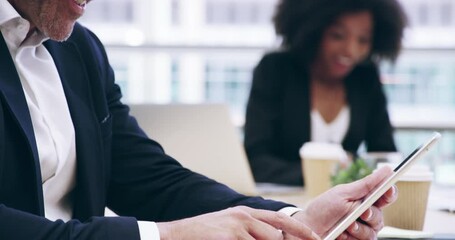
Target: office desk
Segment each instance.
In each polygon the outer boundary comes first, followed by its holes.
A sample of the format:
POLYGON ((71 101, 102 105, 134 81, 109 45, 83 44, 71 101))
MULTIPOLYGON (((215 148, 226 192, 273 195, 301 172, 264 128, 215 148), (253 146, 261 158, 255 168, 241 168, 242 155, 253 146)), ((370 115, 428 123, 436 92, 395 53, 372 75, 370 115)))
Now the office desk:
POLYGON ((436 234, 441 233, 446 233, 455 234, 455 213, 452 213, 446 212, 430 209, 428 209, 426 215, 425 223, 424 227, 424 231, 427 231, 432 232, 436 234))
MULTIPOLYGON (((434 233, 435 235, 444 234, 454 234, 454 240, 455 238, 455 213, 451 213, 433 209, 429 207, 427 210, 424 227, 423 231, 434 233)), ((297 206, 303 208, 307 205, 310 200, 305 194, 304 189, 288 193, 279 193, 281 194, 266 193, 261 195, 265 198, 286 202, 297 206)), ((429 206, 433 205, 429 203, 429 206)))

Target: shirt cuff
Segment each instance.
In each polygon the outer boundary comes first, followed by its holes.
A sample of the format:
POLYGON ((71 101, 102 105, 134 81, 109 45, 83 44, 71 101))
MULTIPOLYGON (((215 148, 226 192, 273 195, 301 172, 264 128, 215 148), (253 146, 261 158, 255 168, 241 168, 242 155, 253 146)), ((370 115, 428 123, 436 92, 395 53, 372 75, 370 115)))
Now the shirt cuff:
POLYGON ((302 211, 304 210, 296 207, 285 207, 281 209, 277 212, 279 212, 283 213, 289 216, 291 216, 300 211, 302 211))
POLYGON ((160 237, 159 230, 156 223, 155 222, 143 221, 138 221, 138 225, 139 229, 140 237, 141 240, 160 240, 160 237))
MULTIPOLYGON (((141 240, 160 240, 160 237, 158 228, 155 222, 142 221, 138 221, 138 223, 140 235, 141 240)), ((302 209, 294 207, 285 207, 281 209, 278 211, 289 216, 291 216, 297 212, 302 210, 302 209)))

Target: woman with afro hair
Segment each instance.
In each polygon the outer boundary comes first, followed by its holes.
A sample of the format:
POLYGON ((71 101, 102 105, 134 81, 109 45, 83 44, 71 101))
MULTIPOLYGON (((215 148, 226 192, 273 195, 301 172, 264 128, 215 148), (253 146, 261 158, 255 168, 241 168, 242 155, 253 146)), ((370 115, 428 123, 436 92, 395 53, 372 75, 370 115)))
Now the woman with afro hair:
POLYGON ((386 100, 380 80, 378 65, 382 60, 394 61, 399 54, 404 29, 407 24, 407 19, 401 5, 395 0, 280 0, 273 20, 276 32, 282 37, 282 48, 278 51, 266 54, 254 69, 252 86, 247 107, 244 144, 256 182, 264 182, 291 185, 304 185, 299 149, 307 141, 340 143, 346 151, 355 154, 363 141, 368 151, 396 151, 393 135, 393 130, 388 116, 386 100))

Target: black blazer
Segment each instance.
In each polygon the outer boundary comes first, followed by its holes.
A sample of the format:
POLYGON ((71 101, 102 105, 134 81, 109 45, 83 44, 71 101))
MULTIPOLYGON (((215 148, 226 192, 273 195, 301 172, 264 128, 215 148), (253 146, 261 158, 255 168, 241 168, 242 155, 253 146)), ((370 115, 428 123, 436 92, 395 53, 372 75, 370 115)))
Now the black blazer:
POLYGON ((19 78, 2 35, 0 35, 0 239, 47 239, 140 239, 136 220, 167 221, 188 217, 237 205, 246 205, 251 207, 276 210, 289 205, 281 203, 243 196, 222 185, 182 167, 177 161, 166 155, 160 145, 147 137, 138 125, 135 119, 129 115, 129 108, 120 101, 121 95, 120 89, 114 82, 114 75, 102 45, 93 34, 76 23, 73 34, 67 42, 46 41, 45 45, 53 57, 60 75, 76 133, 77 168, 76 187, 73 193, 74 207, 74 220, 65 223, 61 221, 52 222, 44 218, 43 194, 39 160, 31 119, 19 78), (106 205, 120 215, 134 217, 102 218, 106 205))
MULTIPOLYGON (((309 73, 297 58, 288 52, 276 52, 265 55, 254 71, 253 81, 247 107, 244 144, 256 182, 269 182, 293 185, 303 185, 301 162, 299 155, 299 149, 303 144, 311 139, 310 132, 310 108, 309 73)), ((386 107, 386 101, 379 78, 378 70, 373 63, 365 63, 355 68, 346 79, 347 101, 350 107, 350 122, 348 131, 342 143, 345 150, 355 153, 361 143, 365 140, 368 151, 396 151, 392 130, 386 107)))

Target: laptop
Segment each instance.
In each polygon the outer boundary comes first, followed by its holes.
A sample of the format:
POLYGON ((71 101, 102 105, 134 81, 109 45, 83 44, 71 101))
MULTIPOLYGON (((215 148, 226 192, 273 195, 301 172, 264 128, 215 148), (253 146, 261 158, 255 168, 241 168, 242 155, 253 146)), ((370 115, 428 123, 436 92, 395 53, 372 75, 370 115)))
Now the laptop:
POLYGON ((248 195, 256 195, 258 194, 245 152, 241 143, 239 130, 233 124, 230 119, 228 107, 223 104, 131 104, 131 113, 137 120, 142 128, 148 136, 161 144, 167 154, 179 161, 183 166, 195 171, 226 185, 239 192, 248 195))

